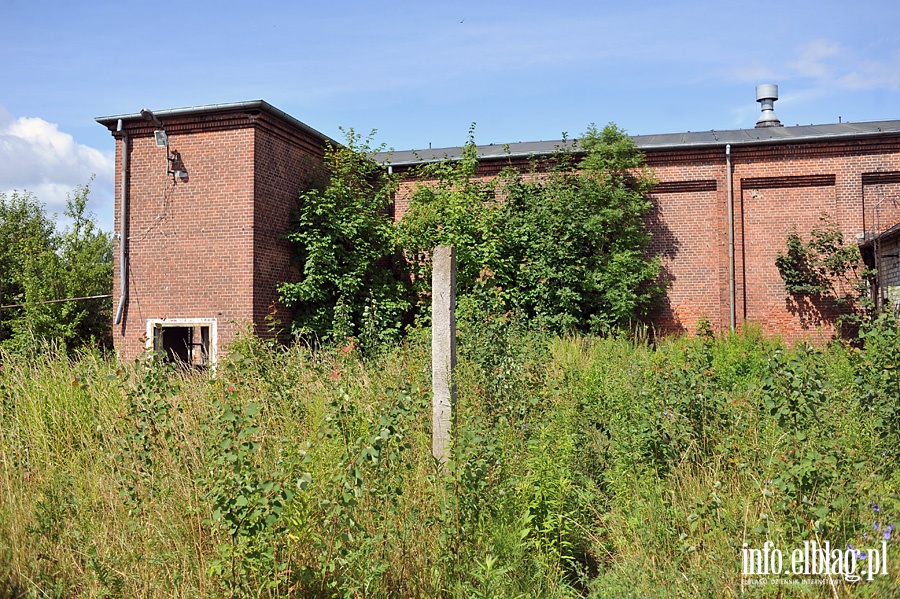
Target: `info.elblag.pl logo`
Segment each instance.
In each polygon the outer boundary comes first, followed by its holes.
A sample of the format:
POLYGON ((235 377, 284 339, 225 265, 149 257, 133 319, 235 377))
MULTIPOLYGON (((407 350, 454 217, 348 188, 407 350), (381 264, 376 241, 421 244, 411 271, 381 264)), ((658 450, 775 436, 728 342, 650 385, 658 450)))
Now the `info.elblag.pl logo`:
POLYGON ((839 577, 848 582, 858 582, 864 578, 871 581, 877 576, 888 576, 888 544, 886 538, 877 546, 864 549, 854 548, 848 544, 846 550, 838 547, 832 548, 830 541, 819 542, 815 540, 804 541, 802 547, 795 548, 787 554, 776 546, 772 541, 766 541, 762 548, 750 548, 747 543, 743 543, 742 556, 742 576, 747 577, 792 575, 797 576, 839 577))

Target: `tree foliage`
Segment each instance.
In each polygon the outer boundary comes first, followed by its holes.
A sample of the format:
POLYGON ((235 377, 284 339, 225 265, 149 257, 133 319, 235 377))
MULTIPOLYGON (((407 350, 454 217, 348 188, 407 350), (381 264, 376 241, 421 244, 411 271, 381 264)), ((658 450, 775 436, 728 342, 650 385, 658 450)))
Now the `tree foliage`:
POLYGON ((341 341, 354 336, 367 346, 397 337, 414 308, 410 298, 410 282, 420 300, 430 293, 430 256, 435 245, 454 245, 458 254, 457 293, 463 314, 493 310, 521 315, 552 331, 605 331, 642 319, 659 293, 660 260, 648 255, 650 236, 643 219, 652 205, 647 195, 655 182, 634 142, 612 124, 599 131, 592 125, 579 141, 570 143, 527 173, 509 168, 497 178, 481 175, 472 131, 459 159, 426 164, 413 174, 417 183, 408 200, 409 210, 395 226, 387 209, 398 187, 395 178, 374 162, 369 142, 350 131, 345 147, 327 147, 325 160, 330 176, 327 185, 302 193, 292 230, 287 237, 294 243, 302 277, 279 286, 282 301, 297 309, 293 333, 308 339, 341 341))
POLYGON ((397 337, 402 327, 403 318, 409 308, 407 288, 399 263, 402 259, 395 244, 392 221, 386 211, 396 184, 374 161, 370 141, 350 130, 347 134, 347 144, 339 147, 328 145, 325 152, 325 165, 328 171, 327 184, 311 188, 300 195, 298 208, 291 229, 286 238, 293 243, 300 272, 300 281, 283 283, 278 287, 281 301, 295 309, 293 334, 311 343, 326 341, 343 342, 354 336, 370 346, 397 337))
POLYGON ((0 304, 21 306, 0 311, 0 341, 5 347, 27 351, 39 340, 54 341, 66 348, 93 342, 110 345, 111 303, 109 299, 87 300, 73 302, 47 303, 54 300, 110 294, 112 284, 112 241, 109 234, 98 229, 91 214, 86 211, 90 185, 84 185, 68 198, 65 214, 72 223, 61 232, 35 196, 27 192, 0 196, 0 304))
POLYGON ((425 181, 413 192, 408 213, 399 224, 401 244, 419 258, 412 263, 419 280, 427 283, 429 264, 420 258, 439 242, 457 246, 459 295, 476 294, 503 311, 514 310, 554 331, 606 331, 642 318, 661 290, 655 282, 660 272, 659 260, 648 255, 650 236, 643 219, 652 206, 647 196, 655 182, 634 142, 613 124, 599 130, 592 125, 579 141, 564 145, 542 165, 535 165, 530 173, 509 169, 494 181, 478 179, 476 149, 471 136, 460 161, 426 166, 418 176, 425 181))
POLYGON ((858 247, 845 244, 843 234, 837 224, 824 212, 820 217, 820 225, 811 231, 809 241, 805 242, 796 230, 791 230, 787 237, 785 251, 777 256, 775 263, 783 280, 785 290, 789 295, 791 308, 806 318, 811 314, 821 321, 824 314, 830 314, 845 334, 856 329, 862 321, 872 315, 874 304, 870 296, 870 284, 876 272, 864 266, 858 247))
POLYGON ((792 295, 804 295, 829 297, 840 303, 850 303, 858 298, 861 291, 860 284, 867 274, 862 267, 860 254, 858 248, 852 245, 845 245, 843 235, 837 225, 826 213, 820 216, 821 226, 812 230, 808 242, 804 242, 795 229, 788 234, 785 253, 780 253, 775 261, 785 285, 785 290, 792 295))
POLYGON ((478 178, 478 158, 472 130, 457 162, 447 160, 423 165, 414 175, 420 180, 409 198, 408 211, 397 224, 398 242, 405 249, 419 294, 427 294, 430 289, 430 257, 434 247, 442 244, 456 247, 457 261, 457 295, 465 296, 484 280, 483 271, 486 267, 495 266, 502 258, 504 247, 502 205, 496 201, 498 181, 478 178))

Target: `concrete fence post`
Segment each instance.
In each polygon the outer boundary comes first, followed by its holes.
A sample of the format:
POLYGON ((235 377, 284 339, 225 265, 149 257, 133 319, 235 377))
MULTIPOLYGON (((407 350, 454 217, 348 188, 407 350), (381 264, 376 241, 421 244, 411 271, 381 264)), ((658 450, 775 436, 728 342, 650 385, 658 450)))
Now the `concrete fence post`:
POLYGON ((432 446, 433 456, 443 464, 447 462, 451 445, 451 431, 455 401, 455 386, 453 382, 453 374, 456 363, 456 332, 455 309, 456 261, 455 246, 439 246, 434 249, 432 261, 433 270, 432 281, 432 387, 433 393, 432 416, 432 446))

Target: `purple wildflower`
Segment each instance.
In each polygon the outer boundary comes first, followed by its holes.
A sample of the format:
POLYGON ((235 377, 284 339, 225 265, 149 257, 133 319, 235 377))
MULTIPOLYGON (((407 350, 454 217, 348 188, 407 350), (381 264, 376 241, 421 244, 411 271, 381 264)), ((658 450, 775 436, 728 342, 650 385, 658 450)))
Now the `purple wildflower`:
POLYGON ((880 512, 880 509, 878 505, 877 504, 873 504, 872 507, 873 511, 878 512, 880 512))

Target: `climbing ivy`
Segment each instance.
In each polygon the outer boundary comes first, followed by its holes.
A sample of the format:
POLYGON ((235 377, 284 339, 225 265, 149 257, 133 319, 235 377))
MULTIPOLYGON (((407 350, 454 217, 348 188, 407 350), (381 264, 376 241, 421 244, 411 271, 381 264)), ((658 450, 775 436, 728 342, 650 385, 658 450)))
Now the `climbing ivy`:
POLYGON ((845 244, 843 233, 829 215, 823 213, 820 217, 820 226, 812 230, 808 241, 804 242, 795 228, 790 231, 786 241, 786 250, 778 255, 775 262, 784 283, 785 290, 797 305, 811 304, 818 310, 828 309, 836 313, 838 322, 858 324, 860 318, 871 313, 873 303, 870 297, 870 287, 875 271, 864 266, 859 250, 855 245, 845 244))

